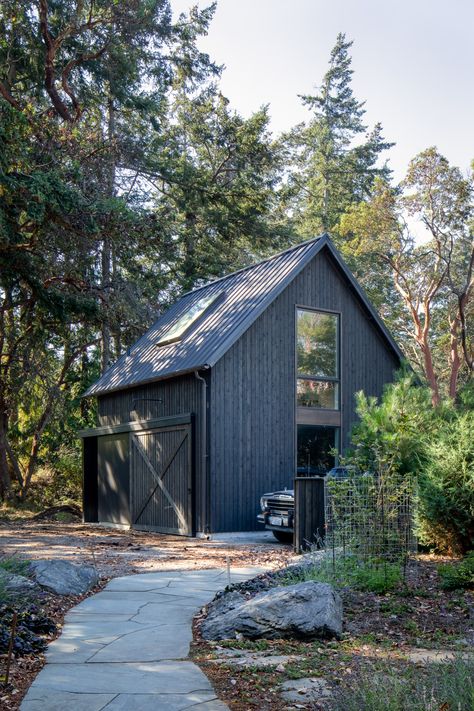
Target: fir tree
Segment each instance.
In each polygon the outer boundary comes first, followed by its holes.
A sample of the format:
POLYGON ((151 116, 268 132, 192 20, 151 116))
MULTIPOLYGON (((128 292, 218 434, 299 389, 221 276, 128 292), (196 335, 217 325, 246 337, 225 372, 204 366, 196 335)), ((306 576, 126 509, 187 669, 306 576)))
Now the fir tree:
POLYGON ((302 96, 302 101, 312 113, 310 122, 295 127, 286 138, 289 152, 290 165, 286 194, 288 208, 298 234, 307 237, 328 230, 337 240, 340 217, 351 204, 359 202, 370 195, 375 176, 387 178, 390 172, 387 165, 378 166, 381 153, 393 145, 385 140, 382 134, 382 127, 378 123, 369 133, 363 120, 365 112, 364 103, 357 100, 353 95, 351 59, 349 52, 352 43, 341 32, 331 53, 329 68, 324 77, 318 94, 302 96))

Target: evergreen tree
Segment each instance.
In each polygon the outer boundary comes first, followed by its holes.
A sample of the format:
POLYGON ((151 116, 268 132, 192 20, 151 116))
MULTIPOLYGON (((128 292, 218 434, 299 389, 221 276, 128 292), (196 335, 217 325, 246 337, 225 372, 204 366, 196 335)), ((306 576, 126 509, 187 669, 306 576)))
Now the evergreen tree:
POLYGON ((308 123, 297 125, 285 139, 290 163, 286 192, 287 204, 297 233, 305 238, 328 230, 336 240, 340 241, 338 230, 339 220, 349 206, 366 198, 371 194, 375 176, 388 177, 390 172, 386 164, 378 165, 381 154, 393 145, 385 140, 382 134, 382 127, 378 123, 369 133, 363 121, 365 112, 364 103, 357 100, 353 94, 350 49, 352 44, 341 32, 331 53, 329 68, 324 77, 318 94, 300 97, 313 114, 308 123))
POLYGON ((165 257, 156 218, 139 198, 134 179, 146 158, 148 127, 159 122, 166 96, 175 83, 197 85, 218 70, 196 47, 196 37, 205 32, 213 10, 195 11, 173 23, 167 0, 99 0, 84 3, 78 0, 39 0, 29 3, 6 0, 0 8, 0 498, 10 495, 12 478, 16 480, 16 489, 24 498, 42 456, 43 437, 60 413, 66 389, 71 387, 70 376, 75 369, 83 385, 93 376, 94 350, 101 332, 103 366, 112 358, 110 343, 114 335, 116 355, 123 343, 135 338, 160 306, 160 289, 167 280, 163 267, 165 257), (155 300, 150 314, 143 296, 153 277, 155 300))
POLYGON ((156 133, 146 169, 142 174, 153 188, 157 220, 162 225, 169 242, 177 246, 172 262, 167 263, 174 277, 175 290, 188 290, 198 283, 249 263, 288 242, 283 224, 279 222, 275 190, 279 177, 278 159, 268 131, 269 117, 265 107, 246 119, 230 109, 228 100, 212 85, 197 93, 190 93, 183 88, 171 98, 166 130, 156 133))

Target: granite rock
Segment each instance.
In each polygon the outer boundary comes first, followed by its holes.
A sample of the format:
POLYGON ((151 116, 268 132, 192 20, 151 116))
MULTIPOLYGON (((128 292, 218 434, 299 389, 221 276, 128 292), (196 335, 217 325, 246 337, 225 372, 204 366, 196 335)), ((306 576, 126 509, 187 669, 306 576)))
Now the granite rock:
POLYGON ((98 583, 98 578, 97 573, 94 567, 87 565, 74 564, 65 560, 57 559, 55 560, 39 560, 33 561, 30 565, 31 570, 36 581, 41 587, 60 595, 80 595, 85 593, 98 583))
POLYGON ((279 586, 260 593, 248 600, 240 594, 231 593, 232 597, 225 595, 213 602, 208 609, 208 615, 202 625, 201 631, 203 638, 210 640, 230 639, 240 635, 248 639, 265 638, 269 639, 284 638, 296 638, 303 639, 340 637, 342 630, 342 600, 332 586, 326 583, 307 581, 288 586, 279 586))

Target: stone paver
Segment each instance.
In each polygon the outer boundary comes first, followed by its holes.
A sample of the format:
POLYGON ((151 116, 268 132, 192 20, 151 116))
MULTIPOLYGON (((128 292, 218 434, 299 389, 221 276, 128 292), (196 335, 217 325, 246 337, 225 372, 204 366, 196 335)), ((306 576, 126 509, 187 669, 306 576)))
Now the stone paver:
POLYGON ((410 661, 416 663, 437 663, 448 662, 460 657, 466 660, 474 661, 474 652, 469 651, 467 652, 461 653, 457 650, 429 649, 420 649, 413 649, 407 652, 407 656, 410 661))
POLYGON ((332 696, 332 692, 328 682, 321 678, 302 678, 294 680, 289 680, 280 684, 281 694, 282 698, 293 703, 301 702, 305 704, 316 702, 322 702, 332 696))
POLYGON ((221 649, 217 648, 216 650, 221 656, 210 661, 216 664, 224 664, 235 667, 263 669, 281 666, 299 661, 304 657, 297 655, 268 655, 264 652, 256 652, 256 653, 226 649, 221 649))
MULTIPOLYGON (((224 711, 228 707, 217 699, 208 679, 196 665, 186 659, 192 637, 191 622, 197 611, 229 583, 227 570, 200 570, 196 571, 174 571, 136 575, 113 579, 103 591, 83 601, 67 613, 62 635, 49 646, 46 665, 32 684, 21 706, 21 711, 63 711, 69 707, 77 711, 181 711, 192 708, 203 711, 224 711)), ((249 567, 231 570, 231 582, 240 582, 256 575, 265 569, 249 567)))

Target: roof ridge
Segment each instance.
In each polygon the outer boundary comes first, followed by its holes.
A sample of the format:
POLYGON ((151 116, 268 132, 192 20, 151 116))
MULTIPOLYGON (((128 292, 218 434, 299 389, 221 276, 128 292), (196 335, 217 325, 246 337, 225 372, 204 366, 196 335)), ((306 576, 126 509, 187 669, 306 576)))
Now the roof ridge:
POLYGON ((325 237, 329 237, 328 233, 323 233, 317 237, 314 237, 299 243, 254 263, 223 276, 219 277, 200 286, 181 294, 180 298, 184 297, 222 281, 236 275, 254 268, 266 262, 271 261, 288 253, 318 241, 325 237))

